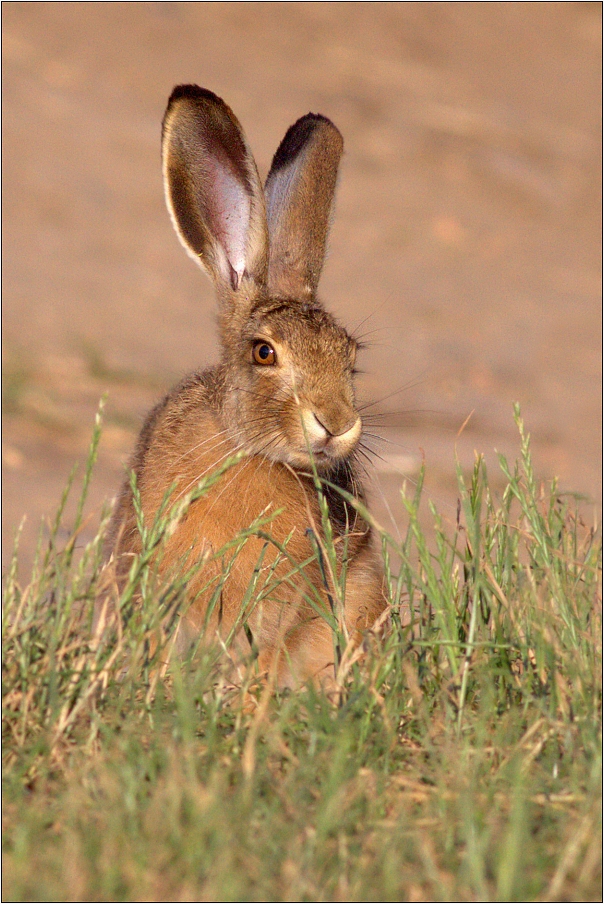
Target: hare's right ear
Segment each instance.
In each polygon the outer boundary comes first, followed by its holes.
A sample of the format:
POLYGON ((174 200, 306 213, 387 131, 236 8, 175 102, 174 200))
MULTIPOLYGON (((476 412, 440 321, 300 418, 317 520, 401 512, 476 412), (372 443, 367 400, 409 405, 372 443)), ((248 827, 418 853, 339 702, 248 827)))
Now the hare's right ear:
POLYGON ((251 277, 261 286, 266 282, 268 245, 264 196, 256 166, 240 125, 229 107, 213 93, 194 85, 184 85, 174 88, 163 120, 162 145, 164 183, 167 205, 177 233, 186 250, 210 275, 219 289, 238 289, 244 275, 251 277))
POLYGON ((329 119, 321 115, 307 114, 290 127, 275 154, 265 187, 270 249, 269 272, 269 293, 305 300, 314 297, 324 260, 336 185, 339 162, 343 151, 343 140, 339 131, 329 119))

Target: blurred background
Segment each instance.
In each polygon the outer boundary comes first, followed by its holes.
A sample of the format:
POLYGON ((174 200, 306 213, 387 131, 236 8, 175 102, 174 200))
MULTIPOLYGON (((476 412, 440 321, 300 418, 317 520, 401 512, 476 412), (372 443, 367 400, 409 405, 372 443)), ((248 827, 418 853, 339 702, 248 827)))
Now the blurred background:
POLYGON ((454 453, 470 469, 476 451, 485 453, 495 487, 498 483, 496 449, 514 458, 520 449, 511 406, 520 401, 539 476, 599 502, 601 487, 601 3, 45 3, 3 3, 3 568, 7 566, 15 530, 25 513, 22 579, 26 576, 41 518, 53 516, 73 463, 85 459, 99 397, 108 392, 106 422, 89 502, 88 536, 93 535, 103 501, 116 494, 145 412, 181 375, 217 360, 212 286, 181 249, 164 206, 160 166, 160 126, 167 98, 176 83, 195 82, 223 96, 242 122, 263 177, 286 127, 307 111, 331 117, 344 135, 345 151, 329 254, 320 288, 326 306, 368 341, 358 393, 388 417, 370 443, 378 454, 370 477, 373 507, 390 530, 405 529, 398 491, 404 478, 411 489, 424 456, 428 495, 447 518, 455 518, 454 453))

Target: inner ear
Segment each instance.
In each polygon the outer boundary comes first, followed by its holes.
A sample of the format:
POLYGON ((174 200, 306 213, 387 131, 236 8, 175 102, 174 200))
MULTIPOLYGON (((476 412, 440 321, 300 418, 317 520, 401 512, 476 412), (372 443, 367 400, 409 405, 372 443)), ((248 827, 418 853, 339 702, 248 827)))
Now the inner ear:
MULTIPOLYGON (((232 163, 220 152, 207 158, 208 180, 213 186, 213 190, 205 195, 211 232, 217 238, 219 247, 223 252, 229 267, 229 274, 232 287, 236 289, 245 271, 247 238, 249 233, 251 213, 251 192, 243 185, 239 175, 233 168, 232 163)), ((199 203, 203 202, 204 198, 199 198, 199 203)))
POLYGON ((189 254, 207 270, 217 284, 237 290, 245 273, 262 283, 266 280, 268 244, 263 194, 254 160, 238 121, 223 101, 210 92, 195 86, 180 86, 173 91, 164 119, 162 146, 166 200, 176 231, 189 254))

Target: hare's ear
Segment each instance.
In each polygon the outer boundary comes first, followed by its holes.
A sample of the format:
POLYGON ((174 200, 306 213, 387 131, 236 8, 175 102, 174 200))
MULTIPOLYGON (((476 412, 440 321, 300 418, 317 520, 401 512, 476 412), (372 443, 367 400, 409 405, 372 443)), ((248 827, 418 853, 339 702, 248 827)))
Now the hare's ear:
POLYGON ((264 197, 256 166, 240 125, 229 107, 213 93, 194 85, 184 85, 174 88, 163 120, 162 147, 164 182, 167 205, 179 238, 190 255, 208 272, 219 288, 238 289, 244 274, 262 284, 266 281, 268 246, 264 197))
POLYGON ((320 115, 308 114, 299 120, 288 130, 275 155, 265 186, 270 249, 269 256, 269 287, 271 294, 282 294, 289 297, 308 298, 315 294, 324 260, 339 163, 343 148, 343 137, 330 120, 320 115))

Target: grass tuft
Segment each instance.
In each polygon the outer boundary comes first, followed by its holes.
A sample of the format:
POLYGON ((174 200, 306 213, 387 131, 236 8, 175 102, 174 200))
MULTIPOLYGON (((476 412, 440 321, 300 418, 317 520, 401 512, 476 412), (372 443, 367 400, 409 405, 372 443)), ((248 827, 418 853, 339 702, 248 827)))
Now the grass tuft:
MULTIPOLYGON (((322 509, 324 540, 314 539, 322 573, 334 590, 331 613, 340 688, 338 707, 314 687, 283 695, 255 685, 253 661, 235 689, 224 667, 229 645, 201 647, 185 661, 171 657, 191 570, 160 580, 155 564, 164 541, 193 500, 207 492, 236 459, 203 481, 175 506, 168 496, 154 523, 146 525, 138 506, 142 548, 113 607, 94 613, 95 599, 111 590, 103 563, 104 512, 98 536, 84 546, 77 546, 101 429, 101 411, 96 421, 72 535, 62 548, 57 542, 73 474, 47 541, 40 542, 30 582, 18 583, 18 542, 4 585, 3 650, 3 896, 5 900, 436 901, 601 900, 601 536, 581 520, 578 501, 536 481, 528 437, 517 409, 521 457, 514 464, 499 456, 506 487, 498 500, 490 490, 486 465, 480 455, 467 479, 458 465, 459 505, 457 522, 449 528, 433 506, 435 541, 429 543, 420 523, 421 481, 413 497, 402 496, 409 520, 402 543, 378 527, 390 589, 389 629, 381 641, 369 634, 361 652, 347 648, 342 616, 344 584, 332 579, 337 570, 326 505, 322 509)), ((216 600, 240 547, 254 534, 271 543, 270 518, 255 523, 218 553, 223 576, 207 580, 216 600)), ((242 603, 241 626, 257 602, 274 588, 274 568, 267 576, 261 560, 242 603)), ((322 588, 307 588, 310 601, 322 588)))

